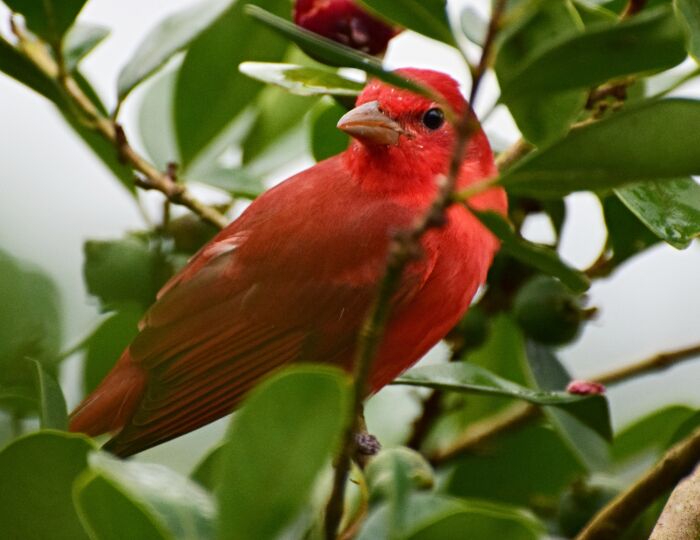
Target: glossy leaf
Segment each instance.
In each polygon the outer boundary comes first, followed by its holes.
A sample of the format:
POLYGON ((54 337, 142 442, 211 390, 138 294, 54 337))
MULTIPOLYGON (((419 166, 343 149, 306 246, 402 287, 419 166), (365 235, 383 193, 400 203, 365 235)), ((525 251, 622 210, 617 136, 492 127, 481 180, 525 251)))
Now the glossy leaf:
POLYGON ((602 199, 603 213, 608 234, 605 249, 611 254, 610 263, 611 270, 625 261, 659 242, 659 238, 650 231, 621 201, 613 192, 612 194, 602 199))
POLYGON ((41 363, 36 360, 30 360, 35 374, 35 387, 37 399, 40 424, 41 428, 65 430, 68 424, 68 419, 66 402, 61 388, 56 380, 51 375, 47 373, 41 363))
POLYGON ((109 29, 104 26, 84 23, 80 23, 73 26, 67 34, 63 46, 63 51, 66 67, 69 71, 73 71, 78 65, 82 59, 86 56, 106 38, 110 33, 109 29))
POLYGON ((700 101, 679 99, 648 102, 571 132, 567 137, 542 150, 532 154, 504 173, 500 182, 514 193, 545 197, 559 197, 574 191, 617 187, 634 181, 668 179, 700 173, 700 156, 694 143, 700 121, 700 101), (675 144, 661 144, 658 133, 664 133, 666 140, 673 140, 675 144))
POLYGON ((678 249, 686 248, 694 238, 700 235, 700 186, 691 178, 681 178, 671 180, 634 184, 616 189, 615 193, 631 212, 656 235, 678 249))
POLYGON ((423 456, 414 450, 403 447, 399 447, 381 451, 378 455, 374 456, 366 467, 365 473, 371 499, 374 504, 381 498, 385 499, 389 502, 391 526, 392 530, 402 529, 410 518, 407 514, 410 494, 416 490, 430 490, 435 484, 434 472, 429 464, 423 456))
POLYGON ((487 228, 500 239, 502 250, 518 260, 547 274, 558 278, 573 291, 579 293, 584 292, 590 287, 590 281, 583 273, 569 266, 561 260, 554 250, 546 246, 529 242, 518 235, 513 229, 511 224, 498 214, 490 211, 486 212, 477 211, 471 210, 487 228))
POLYGON ((0 475, 3 487, 0 491, 0 537, 10 539, 32 539, 79 540, 88 538, 81 525, 71 500, 72 483, 86 467, 88 453, 95 448, 93 443, 80 435, 46 431, 32 434, 13 441, 0 452, 0 475))
POLYGON ((541 503, 555 504, 560 492, 576 478, 584 474, 585 470, 572 450, 553 429, 536 423, 504 434, 489 444, 487 456, 480 453, 466 453, 456 461, 454 471, 447 481, 446 491, 456 496, 470 498, 474 497, 525 506, 541 503), (534 471, 546 471, 546 474, 533 474, 534 471))
POLYGON ((225 451, 225 444, 217 444, 217 445, 207 453, 195 467, 191 473, 190 478, 209 491, 214 492, 218 487, 221 481, 221 477, 222 457, 225 451))
POLYGON ((274 538, 296 515, 307 503, 315 479, 337 446, 347 413, 349 390, 346 376, 337 370, 318 367, 298 367, 281 372, 256 388, 238 413, 233 418, 222 457, 222 481, 217 493, 219 502, 220 526, 219 538, 236 540, 274 538))
POLYGON ((367 519, 358 536, 357 540, 371 540, 389 538, 414 539, 428 539, 432 540, 462 538, 467 530, 471 539, 504 538, 516 540, 535 540, 541 537, 542 527, 535 519, 526 513, 505 505, 473 500, 462 500, 437 494, 414 493, 408 498, 405 509, 407 520, 397 528, 392 528, 390 517, 391 507, 386 503, 379 506, 367 519))
POLYGON ((700 4, 695 0, 674 0, 675 6, 680 19, 684 22, 687 30, 687 51, 698 61, 700 61, 700 4))
MULTIPOLYGON (((589 470, 602 470, 609 464, 609 447, 607 441, 612 440, 612 429, 607 399, 602 395, 594 395, 585 400, 574 403, 570 409, 558 408, 548 408, 544 411, 547 417, 580 460, 589 470)), ((554 354, 547 347, 531 342, 527 342, 527 355, 530 381, 532 385, 546 391, 554 391, 565 388, 571 378, 554 354)))
POLYGON ((522 67, 502 88, 503 99, 507 102, 510 97, 520 94, 550 94, 554 92, 588 87, 603 83, 613 78, 636 73, 668 69, 682 62, 685 58, 684 37, 670 6, 662 6, 656 9, 648 10, 615 24, 604 23, 588 27, 583 34, 572 36, 561 42, 555 42, 522 67))
POLYGON ((466 531, 475 538, 506 538, 510 540, 539 540, 543 532, 543 528, 531 517, 519 512, 505 509, 496 505, 490 505, 479 502, 466 503, 464 510, 445 516, 415 531, 407 537, 407 540, 451 540, 462 535, 466 531))
POLYGON ((296 65, 292 64, 260 62, 243 62, 239 67, 241 72, 254 79, 283 88, 289 92, 302 96, 325 95, 355 96, 359 94, 365 84, 356 82, 330 70, 296 65))
POLYGON ((135 237, 128 237, 117 241, 102 241, 90 240, 84 244, 85 261, 83 271, 89 293, 99 298, 104 309, 115 309, 131 303, 137 303, 145 307, 153 303, 156 294, 168 276, 166 264, 161 255, 154 250, 150 249, 146 242, 135 237))
POLYGON ((276 146, 281 139, 296 131, 301 131, 306 115, 316 102, 316 98, 305 96, 295 95, 275 86, 269 86, 260 93, 256 102, 257 116, 243 143, 243 163, 246 165, 257 159, 264 160, 266 151, 276 146))
POLYGON ((456 45, 450 26, 446 9, 446 0, 359 0, 361 4, 388 20, 396 23, 400 26, 453 46, 456 45))
POLYGON ((60 48, 59 45, 64 35, 72 25, 85 4, 88 0, 4 0, 5 4, 13 11, 22 14, 29 29, 50 43, 56 48, 60 48))
MULTIPOLYGON (((583 24, 570 0, 554 2, 531 2, 525 5, 524 12, 516 21, 505 28, 494 67, 501 88, 507 89, 523 69, 540 55, 550 43, 562 41, 583 31, 583 24)), ((537 145, 543 145, 555 140, 565 134, 584 106, 586 99, 586 92, 579 89, 536 94, 521 92, 505 93, 500 97, 508 107, 523 135, 527 140, 537 145)))
POLYGON ((120 72, 117 84, 118 97, 121 102, 134 88, 158 70, 176 53, 188 47, 190 43, 206 30, 235 0, 205 0, 167 17, 157 24, 135 50, 134 54, 120 72))
POLYGON ((648 465, 654 462, 666 448, 666 444, 670 441, 672 436, 683 423, 693 416, 694 410, 685 406, 676 405, 662 408, 651 413, 623 428, 615 437, 611 450, 611 455, 616 465, 622 465, 634 460, 645 459, 648 465), (654 437, 649 437, 649 433, 654 433, 654 437))
POLYGON ((603 436, 611 437, 611 431, 605 399, 600 396, 584 396, 571 394, 561 390, 541 389, 533 389, 522 386, 500 377, 485 369, 467 362, 454 362, 450 363, 413 368, 396 379, 393 384, 416 386, 423 386, 448 391, 482 393, 515 398, 539 405, 553 407, 564 410, 603 436), (591 402, 584 407, 582 402, 591 402))
POLYGON ((54 284, 42 271, 13 258, 0 250, 0 405, 16 414, 22 415, 37 410, 37 370, 28 358, 36 360, 53 376, 56 372, 56 362, 61 340, 61 320, 58 293, 54 284))
MULTIPOLYGON (((165 533, 165 537, 176 540, 197 539, 205 540, 214 538, 215 507, 211 496, 193 482, 162 465, 122 461, 105 454, 95 452, 88 457, 89 472, 93 474, 93 478, 105 480, 92 488, 107 499, 112 497, 121 510, 132 514, 140 508, 142 516, 138 519, 141 526, 148 522, 165 533)), ((92 527, 96 526, 103 530, 116 529, 120 534, 110 538, 133 538, 127 534, 132 524, 119 522, 111 511, 105 511, 105 507, 88 499, 89 495, 77 490, 76 494, 85 518, 92 527)), ((84 487, 89 489, 93 479, 88 477, 84 487)))
POLYGON ((197 181, 213 186, 228 192, 233 196, 237 198, 254 199, 263 192, 265 188, 260 177, 254 174, 245 168, 224 168, 220 167, 206 171, 196 177, 197 181))
MULTIPOLYGON (((208 29, 193 41, 178 72, 175 94, 174 116, 176 137, 183 165, 188 166, 247 106, 264 86, 239 72, 238 65, 244 61, 280 61, 288 45, 283 39, 269 32, 263 31, 244 14, 244 7, 248 2, 237 1, 225 10, 208 29)), ((279 14, 287 15, 289 8, 289 0, 254 0, 253 3, 279 14)))
POLYGON ((250 5, 246 11, 250 16, 279 33, 298 45, 308 48, 313 51, 316 58, 330 65, 337 66, 353 67, 364 71, 387 83, 422 94, 432 96, 431 91, 393 72, 384 70, 381 63, 377 58, 367 55, 297 26, 290 22, 255 6, 250 5))
POLYGON ((349 136, 337 128, 338 119, 346 112, 343 107, 334 102, 323 102, 320 103, 312 112, 310 120, 310 146, 313 157, 318 162, 333 156, 347 149, 350 141, 349 136))
POLYGON ((138 333, 138 324, 144 313, 144 305, 134 304, 127 304, 103 321, 87 340, 84 347, 85 351, 85 359, 83 369, 83 389, 86 394, 95 389, 115 364, 124 350, 138 333))
POLYGON ((76 480, 74 492, 74 502, 83 526, 93 540, 114 540, 131 539, 168 540, 172 538, 161 524, 143 507, 134 500, 113 480, 102 475, 93 473, 88 471, 76 480))

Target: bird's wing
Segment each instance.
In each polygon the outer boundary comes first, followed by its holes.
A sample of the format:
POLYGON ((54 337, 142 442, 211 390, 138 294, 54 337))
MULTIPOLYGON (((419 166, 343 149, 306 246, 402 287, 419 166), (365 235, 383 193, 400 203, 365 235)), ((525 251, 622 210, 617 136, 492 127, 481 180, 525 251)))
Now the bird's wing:
MULTIPOLYGON (((128 350, 132 360, 148 372, 146 388, 133 418, 107 446, 117 454, 128 455, 183 434, 229 413, 242 397, 263 375, 293 361, 330 362, 346 366, 352 357, 357 331, 372 299, 385 264, 390 231, 409 224, 415 214, 408 209, 382 200, 364 199, 336 165, 326 167, 310 179, 303 173, 260 198, 236 221, 199 252, 182 271, 167 284, 144 319, 141 332, 128 350), (318 178, 333 183, 333 196, 325 196, 318 178), (305 200, 293 200, 303 194, 305 200)), ((398 307, 415 295, 428 277, 434 261, 430 253, 408 269, 394 302, 398 307)))

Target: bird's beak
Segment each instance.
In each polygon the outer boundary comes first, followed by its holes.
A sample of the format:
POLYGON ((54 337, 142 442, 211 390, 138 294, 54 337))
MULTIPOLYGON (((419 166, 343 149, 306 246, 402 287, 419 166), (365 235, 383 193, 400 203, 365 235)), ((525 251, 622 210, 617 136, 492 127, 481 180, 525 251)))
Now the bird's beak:
POLYGON ((339 129, 362 142, 379 145, 398 145, 399 136, 404 132, 400 125, 381 111, 377 101, 372 101, 359 106, 351 110, 341 117, 337 125, 339 129))

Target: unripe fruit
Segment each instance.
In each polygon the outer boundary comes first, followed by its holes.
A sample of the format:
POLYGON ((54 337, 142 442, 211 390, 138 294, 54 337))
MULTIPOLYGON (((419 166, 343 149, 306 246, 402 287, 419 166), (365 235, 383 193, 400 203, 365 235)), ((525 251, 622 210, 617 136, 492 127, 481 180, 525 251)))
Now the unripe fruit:
POLYGON ((343 44, 371 55, 381 54, 386 50, 389 40, 398 33, 397 29, 371 15, 361 8, 352 0, 297 0, 295 3, 293 17, 296 24, 306 29, 343 44))
POLYGON ((518 292, 514 301, 513 310, 516 320, 526 334, 531 338, 541 343, 551 345, 560 345, 570 342, 578 335, 582 322, 587 316, 587 311, 582 308, 580 298, 572 293, 568 288, 559 281, 549 276, 539 275, 529 280, 518 292))

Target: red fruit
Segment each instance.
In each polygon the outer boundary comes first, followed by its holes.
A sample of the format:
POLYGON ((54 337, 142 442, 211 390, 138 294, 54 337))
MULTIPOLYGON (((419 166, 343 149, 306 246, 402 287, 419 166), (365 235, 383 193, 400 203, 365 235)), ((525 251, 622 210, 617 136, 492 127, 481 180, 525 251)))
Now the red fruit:
POLYGON ((381 54, 386 50, 389 40, 397 34, 399 30, 374 17, 361 8, 352 0, 296 0, 294 8, 294 22, 301 27, 348 46, 366 53, 374 55, 381 54))

